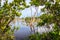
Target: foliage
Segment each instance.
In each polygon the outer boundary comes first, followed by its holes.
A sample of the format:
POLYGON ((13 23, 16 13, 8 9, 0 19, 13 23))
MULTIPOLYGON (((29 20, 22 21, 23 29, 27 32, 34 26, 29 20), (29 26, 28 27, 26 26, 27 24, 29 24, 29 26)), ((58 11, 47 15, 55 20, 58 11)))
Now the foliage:
POLYGON ((26 23, 30 23, 31 19, 31 17, 26 17, 25 20, 26 23))
POLYGON ((56 22, 54 21, 54 17, 53 14, 43 14, 39 17, 40 19, 40 21, 39 21, 37 26, 40 26, 38 25, 42 26, 46 24, 46 23, 49 24, 56 22))
POLYGON ((0 40, 13 40, 14 38, 14 30, 16 29, 15 26, 12 30, 11 27, 9 24, 16 18, 14 17, 19 17, 21 15, 20 10, 22 10, 27 7, 25 0, 12 0, 12 2, 8 3, 9 0, 4 0, 3 6, 2 3, 1 5, 2 0, 0 0, 0 40))
MULTIPOLYGON (((47 24, 47 26, 51 24, 54 24, 53 29, 54 27, 53 31, 52 31, 48 33, 42 34, 43 35, 36 36, 35 37, 36 34, 32 36, 31 35, 32 39, 30 40, 36 40, 34 39, 39 40, 60 40, 60 0, 38 0, 38 3, 37 0, 32 0, 31 3, 32 1, 31 5, 33 5, 38 6, 36 5, 41 6, 41 5, 46 6, 40 10, 45 13, 43 14, 39 17, 40 19, 40 21, 39 21, 37 26, 42 26, 46 24, 47 24), (39 36, 40 36, 40 39, 39 39, 35 39, 38 37, 39 38, 39 36), (35 4, 36 3, 38 4, 35 4)), ((37 35, 38 35, 38 34, 37 33, 37 35)))
POLYGON ((37 33, 30 36, 29 35, 30 40, 60 40, 60 30, 57 29, 59 29, 56 24, 54 24, 54 28, 53 31, 52 31, 48 33, 42 33, 44 34, 37 33))
POLYGON ((31 34, 33 35, 29 36, 30 39, 28 40, 40 40, 40 38, 41 38, 39 33, 35 33, 37 34, 31 34))

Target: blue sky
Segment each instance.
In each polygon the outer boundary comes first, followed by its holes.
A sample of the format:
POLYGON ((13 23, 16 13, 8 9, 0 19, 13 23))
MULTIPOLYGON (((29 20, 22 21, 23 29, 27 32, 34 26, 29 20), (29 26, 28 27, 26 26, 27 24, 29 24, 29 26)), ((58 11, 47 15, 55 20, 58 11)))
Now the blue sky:
MULTIPOLYGON (((36 12, 35 7, 28 7, 30 8, 26 8, 26 9, 22 11, 22 13, 21 17, 29 17, 27 16, 31 17, 31 8, 32 10, 32 14, 33 16, 35 12, 36 12)), ((42 14, 41 9, 42 8, 44 7, 40 6, 39 7, 37 11, 38 15, 39 16, 42 14)), ((29 4, 30 0, 26 0, 27 4, 29 4)), ((37 15, 37 14, 36 14, 36 15, 37 15)))
MULTIPOLYGON (((20 12, 22 12, 22 14, 20 18, 23 17, 27 17, 27 16, 31 17, 31 9, 30 8, 32 8, 32 15, 34 15, 35 11, 36 13, 35 7, 31 7, 27 8, 26 8, 20 12)), ((41 6, 40 5, 37 12, 39 17, 40 14, 41 16, 42 11, 41 13, 41 8, 44 8, 41 6)), ((26 0, 27 5, 29 5, 30 0, 26 0)), ((2 0, 2 6, 4 2, 3 0, 2 0)), ((12 2, 12 0, 9 0, 9 2, 12 2)))
MULTIPOLYGON (((28 8, 26 8, 26 9, 22 11, 22 16, 20 17, 29 17, 27 16, 31 17, 31 9, 30 8, 32 8, 32 17, 36 11, 34 7, 30 7, 28 8)), ((38 9, 37 13, 38 13, 38 17, 42 12, 41 11, 41 10, 38 9)), ((36 15, 37 15, 37 14, 36 14, 36 15)))

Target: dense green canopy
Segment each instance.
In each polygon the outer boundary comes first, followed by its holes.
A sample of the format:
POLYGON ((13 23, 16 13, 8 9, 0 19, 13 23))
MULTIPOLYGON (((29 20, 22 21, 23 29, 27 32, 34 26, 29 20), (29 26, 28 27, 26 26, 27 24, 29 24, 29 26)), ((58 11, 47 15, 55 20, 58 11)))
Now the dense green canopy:
POLYGON ((4 0, 3 6, 2 3, 1 5, 2 0, 0 0, 0 40, 13 40, 14 38, 13 34, 14 32, 15 26, 13 30, 12 31, 11 26, 8 25, 16 18, 14 17, 20 17, 21 14, 20 11, 26 8, 27 7, 28 7, 26 4, 25 0, 12 0, 12 2, 8 3, 9 0, 4 0))
MULTIPOLYGON (((46 6, 40 10, 45 13, 43 14, 39 17, 40 19, 37 25, 39 26, 43 26, 43 25, 47 24, 47 26, 51 24, 54 24, 54 30, 53 31, 46 34, 43 35, 45 36, 41 35, 43 36, 39 35, 41 36, 38 35, 40 34, 34 35, 33 36, 31 40, 33 39, 34 40, 35 40, 35 36, 36 38, 36 40, 41 40, 39 39, 40 36, 44 38, 40 39, 42 40, 46 39, 44 40, 60 40, 60 0, 31 0, 31 3, 30 1, 31 6, 35 5, 35 7, 42 6, 46 6)), ((8 3, 9 0, 4 0, 5 1, 2 6, 1 2, 2 0, 0 0, 0 40, 13 40, 14 38, 13 34, 15 29, 15 26, 12 30, 11 28, 12 27, 8 25, 16 18, 14 17, 20 17, 21 13, 19 12, 27 7, 30 7, 26 4, 25 0, 13 0, 12 2, 8 3)), ((25 20, 26 20, 29 22, 29 21, 32 19, 27 17, 25 20), (29 20, 27 20, 27 19, 28 19, 29 20)))
POLYGON ((43 34, 39 36, 39 34, 32 35, 30 39, 33 40, 33 39, 36 40, 60 40, 60 0, 32 0, 31 3, 31 5, 40 6, 46 6, 40 10, 45 13, 43 14, 39 17, 40 19, 39 23, 38 21, 38 26, 44 26, 46 23, 48 27, 50 24, 54 24, 53 29, 54 30, 48 33, 43 34), (38 36, 37 37, 37 35, 38 35, 38 36))

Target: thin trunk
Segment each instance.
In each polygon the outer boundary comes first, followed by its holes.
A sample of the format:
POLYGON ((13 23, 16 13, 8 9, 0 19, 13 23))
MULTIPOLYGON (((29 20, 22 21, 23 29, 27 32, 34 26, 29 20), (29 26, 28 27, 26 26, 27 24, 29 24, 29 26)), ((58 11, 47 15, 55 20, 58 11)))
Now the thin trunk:
POLYGON ((36 11, 35 13, 32 18, 32 14, 32 8, 31 11, 31 15, 32 19, 31 17, 30 26, 32 32, 33 30, 35 34, 35 28, 33 24, 35 21, 35 15, 36 15, 38 11, 35 7, 36 11))

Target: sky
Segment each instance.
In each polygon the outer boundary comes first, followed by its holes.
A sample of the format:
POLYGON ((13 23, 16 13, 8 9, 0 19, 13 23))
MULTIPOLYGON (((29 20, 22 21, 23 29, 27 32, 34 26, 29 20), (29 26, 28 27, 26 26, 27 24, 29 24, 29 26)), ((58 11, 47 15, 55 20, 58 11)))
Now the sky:
MULTIPOLYGON (((31 17, 31 8, 32 10, 32 15, 34 15, 35 11, 36 13, 35 7, 28 7, 30 8, 26 8, 20 12, 22 12, 22 16, 21 14, 20 18, 25 17, 31 17)), ((39 6, 37 10, 38 15, 37 13, 36 16, 40 16, 42 14, 41 9, 42 7, 43 9, 43 6, 39 6)), ((26 0, 27 5, 29 5, 30 0, 26 0)), ((13 1, 11 0, 9 0, 8 3, 13 1)), ((2 0, 2 6, 4 2, 3 0, 2 0)))
MULTIPOLYGON (((31 17, 31 8, 32 10, 32 14, 33 16, 36 11, 35 7, 28 7, 30 8, 26 8, 26 9, 22 11, 22 13, 21 17, 31 17)), ((42 8, 45 6, 39 6, 37 10, 38 15, 37 13, 36 16, 40 16, 42 14, 41 9, 42 8)), ((27 4, 29 5, 30 0, 26 0, 27 4)))

